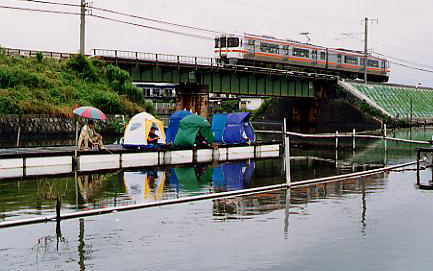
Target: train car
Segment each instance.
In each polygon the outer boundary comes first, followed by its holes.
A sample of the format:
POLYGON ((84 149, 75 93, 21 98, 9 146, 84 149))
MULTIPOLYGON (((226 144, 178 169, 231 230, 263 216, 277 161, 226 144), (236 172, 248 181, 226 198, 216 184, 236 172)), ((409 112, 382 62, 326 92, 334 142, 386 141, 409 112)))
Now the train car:
MULTIPOLYGON (((216 37, 214 51, 215 55, 220 62, 230 64, 247 65, 287 69, 296 69, 301 71, 336 74, 342 77, 352 79, 364 79, 364 69, 365 57, 363 53, 359 51, 350 50, 339 48, 329 48, 291 40, 285 40, 277 39, 273 37, 250 34, 237 35, 229 34, 224 34, 216 37)), ((390 70, 389 62, 385 59, 372 56, 368 56, 367 63, 367 78, 370 81, 383 82, 388 82, 390 70)))

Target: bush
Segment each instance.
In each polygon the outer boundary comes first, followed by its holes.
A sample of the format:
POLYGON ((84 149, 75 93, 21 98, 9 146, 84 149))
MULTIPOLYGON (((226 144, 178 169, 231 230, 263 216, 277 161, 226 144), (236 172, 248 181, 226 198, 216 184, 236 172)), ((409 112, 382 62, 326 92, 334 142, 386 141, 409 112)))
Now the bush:
POLYGON ((42 53, 40 52, 39 52, 36 54, 36 58, 37 62, 42 63, 44 57, 42 53))
POLYGON ((0 96, 0 113, 3 114, 18 114, 22 113, 22 112, 16 101, 13 97, 7 96, 0 96))
POLYGON ((69 59, 67 65, 70 69, 78 73, 82 79, 88 80, 94 82, 98 81, 98 77, 96 69, 93 65, 91 61, 90 61, 84 56, 80 54, 81 55, 74 56, 69 59))
POLYGON ((110 92, 97 90, 97 91, 92 92, 92 94, 89 98, 92 105, 98 108, 104 112, 107 113, 115 114, 122 113, 122 108, 121 101, 119 95, 110 92))

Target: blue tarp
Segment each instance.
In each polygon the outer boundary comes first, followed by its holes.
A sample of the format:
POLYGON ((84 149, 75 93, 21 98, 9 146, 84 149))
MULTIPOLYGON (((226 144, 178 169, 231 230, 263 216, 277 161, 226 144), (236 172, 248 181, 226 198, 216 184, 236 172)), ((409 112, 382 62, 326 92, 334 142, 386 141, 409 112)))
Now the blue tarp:
POLYGON ((212 128, 211 126, 212 131, 214 134, 215 142, 220 143, 224 142, 223 141, 223 135, 227 120, 228 116, 227 114, 215 114, 213 115, 212 124, 212 128))
POLYGON ((255 142, 255 135, 254 130, 249 120, 250 114, 249 112, 241 112, 239 113, 232 113, 228 114, 226 126, 223 133, 223 142, 229 144, 243 144, 249 142, 255 142))
POLYGON ((178 131, 180 125, 180 121, 187 116, 193 114, 189 111, 183 110, 182 111, 178 111, 174 113, 170 116, 169 123, 167 130, 167 135, 166 140, 167 144, 174 143, 176 135, 178 131))

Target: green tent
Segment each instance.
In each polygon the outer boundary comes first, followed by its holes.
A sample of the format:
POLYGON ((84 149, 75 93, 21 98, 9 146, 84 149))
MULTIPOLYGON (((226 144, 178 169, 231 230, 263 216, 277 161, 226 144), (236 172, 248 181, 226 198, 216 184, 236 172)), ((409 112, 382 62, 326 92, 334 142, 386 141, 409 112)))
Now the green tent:
POLYGON ((196 138, 199 133, 204 137, 209 144, 214 143, 214 137, 211 128, 211 126, 208 121, 204 118, 196 114, 187 116, 180 121, 180 126, 177 134, 175 138, 174 145, 176 146, 191 147, 195 144, 196 138))

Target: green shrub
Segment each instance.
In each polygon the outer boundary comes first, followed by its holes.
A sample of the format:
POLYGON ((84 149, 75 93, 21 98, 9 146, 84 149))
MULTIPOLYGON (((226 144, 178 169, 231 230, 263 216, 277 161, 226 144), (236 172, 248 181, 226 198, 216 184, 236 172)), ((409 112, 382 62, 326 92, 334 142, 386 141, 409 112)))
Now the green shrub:
POLYGON ((18 114, 22 113, 22 112, 16 101, 13 97, 7 96, 0 96, 0 113, 3 114, 18 114))
POLYGON ((122 113, 122 108, 121 101, 119 95, 115 94, 115 93, 97 90, 92 93, 92 94, 89 98, 92 105, 98 108, 104 112, 107 113, 115 114, 122 113))
POLYGON ((74 56, 69 59, 67 65, 70 69, 78 73, 82 79, 88 80, 94 82, 98 81, 98 77, 96 68, 93 66, 92 62, 87 59, 88 58, 84 56, 80 54, 81 55, 74 56))
POLYGON ((37 52, 36 57, 37 62, 42 63, 44 57, 42 53, 41 52, 37 52))

